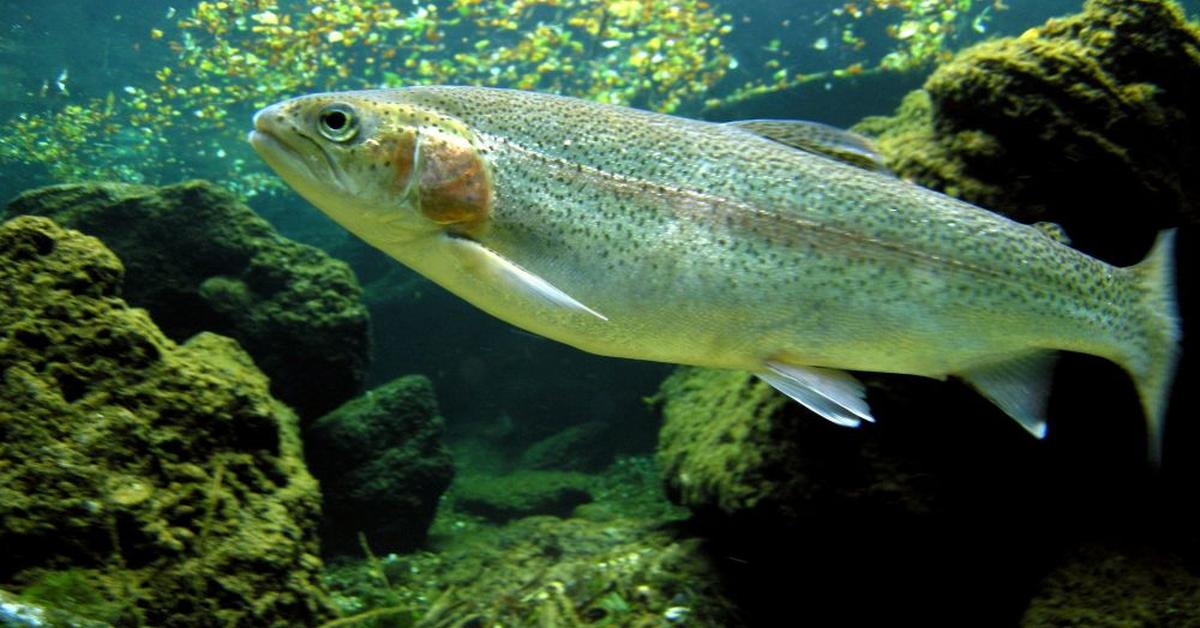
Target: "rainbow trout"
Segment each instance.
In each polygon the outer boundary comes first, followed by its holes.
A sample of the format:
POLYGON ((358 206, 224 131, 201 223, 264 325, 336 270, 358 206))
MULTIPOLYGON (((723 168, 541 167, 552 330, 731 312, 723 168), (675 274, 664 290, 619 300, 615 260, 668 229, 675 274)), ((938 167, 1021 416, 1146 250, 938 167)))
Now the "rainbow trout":
POLYGON ((872 418, 862 385, 845 369, 963 378, 1037 437, 1045 435, 1045 410, 1055 351, 1065 350, 1102 356, 1125 368, 1134 381, 1146 414, 1151 454, 1156 460, 1179 336, 1172 282, 1172 232, 1163 233, 1146 261, 1129 268, 1114 267, 1070 248, 1051 234, 879 172, 862 138, 809 122, 757 121, 717 124, 551 95, 474 87, 416 87, 404 89, 317 94, 284 101, 257 112, 249 139, 262 158, 300 194, 354 234, 490 314, 530 331, 596 354, 749 371, 830 421, 849 426, 872 418))

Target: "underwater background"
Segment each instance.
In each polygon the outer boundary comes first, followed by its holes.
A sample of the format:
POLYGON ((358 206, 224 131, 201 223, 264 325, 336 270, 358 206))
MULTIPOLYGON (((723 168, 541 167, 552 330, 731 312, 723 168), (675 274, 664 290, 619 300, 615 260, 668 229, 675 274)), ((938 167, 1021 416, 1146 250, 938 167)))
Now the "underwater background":
POLYGON ((1193 514, 1200 436, 1188 423, 1194 378, 1187 346, 1194 284, 1191 231, 1199 215, 1200 1, 869 0, 865 1, 541 0, 94 2, 3 0, 0 8, 0 198, 7 204, 0 242, 0 625, 720 626, 918 621, 927 625, 1200 625, 1200 537, 1193 514), (716 121, 763 118, 815 120, 867 134, 897 175, 1021 220, 1060 223, 1078 249, 1122 266, 1140 260, 1159 229, 1182 226, 1178 264, 1185 337, 1162 470, 1147 466, 1140 410, 1123 372, 1094 360, 1070 355, 1058 368, 1049 439, 1036 443, 962 385, 895 376, 867 380, 881 424, 854 431, 828 426, 745 375, 591 356, 492 319, 344 232, 280 182, 244 142, 253 111, 284 98, 315 91, 467 83, 544 91, 716 121))

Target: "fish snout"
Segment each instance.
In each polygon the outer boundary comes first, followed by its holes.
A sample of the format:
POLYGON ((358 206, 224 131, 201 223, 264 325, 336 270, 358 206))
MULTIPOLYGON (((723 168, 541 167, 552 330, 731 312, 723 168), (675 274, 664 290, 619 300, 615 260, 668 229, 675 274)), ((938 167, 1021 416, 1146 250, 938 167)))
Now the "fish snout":
POLYGON ((282 121, 283 117, 280 112, 278 103, 259 110, 252 116, 253 130, 259 132, 273 133, 277 125, 282 121))
POLYGON ((252 120, 252 129, 247 136, 247 141, 261 154, 266 150, 290 147, 286 138, 288 134, 287 116, 278 103, 262 108, 254 114, 252 120))

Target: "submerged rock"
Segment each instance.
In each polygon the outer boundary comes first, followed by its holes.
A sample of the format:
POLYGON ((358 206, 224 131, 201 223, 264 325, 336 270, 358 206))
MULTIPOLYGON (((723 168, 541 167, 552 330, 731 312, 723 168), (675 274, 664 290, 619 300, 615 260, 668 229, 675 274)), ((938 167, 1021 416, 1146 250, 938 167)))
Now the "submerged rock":
POLYGON ((144 310, 131 308, 118 297, 123 269, 117 258, 96 239, 60 227, 43 217, 19 217, 0 225, 0 483, 0 586, 54 606, 63 596, 95 599, 88 607, 106 616, 93 618, 129 625, 295 625, 316 623, 333 615, 319 580, 320 565, 315 528, 320 506, 317 484, 304 468, 295 415, 269 395, 266 379, 234 341, 205 332, 178 346, 161 333, 144 310))
POLYGON ((524 468, 587 471, 597 471, 602 469, 613 460, 613 449, 609 435, 611 428, 610 424, 600 421, 591 421, 568 427, 529 446, 520 456, 519 466, 524 468))
POLYGON ((736 371, 682 368, 664 382, 657 397, 663 417, 657 461, 669 499, 699 512, 734 516, 777 527, 793 525, 822 511, 827 515, 839 509, 867 512, 919 515, 932 511, 940 486, 932 475, 931 465, 922 463, 917 456, 906 457, 864 430, 848 430, 819 419, 751 375, 736 371))
POLYGON ((425 376, 404 376, 371 390, 316 421, 305 433, 305 446, 310 467, 322 484, 325 508, 322 529, 322 544, 327 551, 357 555, 362 552, 358 534, 363 534, 372 550, 379 552, 410 551, 422 545, 442 494, 454 478, 454 465, 449 451, 442 442, 443 422, 438 410, 431 382, 425 376))
POLYGON ((1080 547, 1069 552, 1063 560, 1043 581, 1021 620, 1021 625, 1030 628, 1048 626, 1084 626, 1107 627, 1142 626, 1200 626, 1200 576, 1179 557, 1146 545, 1124 546, 1094 544, 1080 547))
POLYGON ((455 484, 452 492, 455 506, 459 510, 480 516, 496 522, 504 522, 514 519, 537 515, 569 516, 575 507, 592 501, 591 489, 592 481, 589 476, 574 472, 527 470, 523 470, 505 475, 473 475, 460 477, 455 484))
POLYGON ((317 249, 280 237, 271 226, 230 194, 204 181, 194 181, 160 188, 130 184, 102 183, 59 185, 29 191, 12 200, 6 215, 46 215, 63 225, 99 237, 122 259, 127 271, 123 294, 130 304, 147 309, 168 336, 179 342, 205 330, 236 338, 270 379, 272 392, 307 420, 322 415, 360 391, 368 359, 368 314, 360 299, 360 288, 348 267, 317 249))

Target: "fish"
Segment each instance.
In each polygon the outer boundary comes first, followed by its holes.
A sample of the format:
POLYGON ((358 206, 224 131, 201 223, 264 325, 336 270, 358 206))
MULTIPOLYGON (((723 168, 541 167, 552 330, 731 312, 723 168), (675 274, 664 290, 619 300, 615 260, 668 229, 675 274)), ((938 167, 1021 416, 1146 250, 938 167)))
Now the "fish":
POLYGON ((748 371, 812 411, 841 426, 874 421, 862 382, 849 371, 897 373, 964 380, 1039 439, 1047 433, 1046 409, 1055 357, 1061 350, 1096 355, 1118 364, 1131 376, 1144 410, 1150 459, 1161 458, 1163 421, 1181 340, 1173 276, 1173 230, 1162 231, 1146 260, 1121 269, 1069 247, 1058 229, 1027 225, 893 176, 866 138, 816 123, 781 120, 708 122, 551 94, 469 86, 421 86, 305 95, 257 111, 248 140, 263 160, 295 191, 353 234, 489 314, 527 331, 600 355, 748 371))

